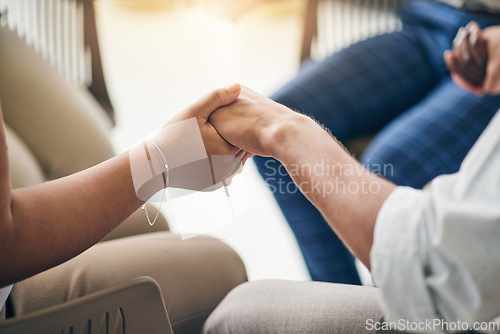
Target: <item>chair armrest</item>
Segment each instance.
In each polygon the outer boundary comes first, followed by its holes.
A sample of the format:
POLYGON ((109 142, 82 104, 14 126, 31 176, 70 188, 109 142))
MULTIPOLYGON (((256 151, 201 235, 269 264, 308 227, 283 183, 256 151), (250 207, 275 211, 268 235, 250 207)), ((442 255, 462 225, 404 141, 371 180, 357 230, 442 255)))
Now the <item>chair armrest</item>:
POLYGON ((123 333, 129 334, 142 333, 157 334, 155 333, 169 334, 173 333, 160 289, 157 283, 150 277, 140 277, 126 283, 59 305, 0 323, 0 333, 5 334, 19 334, 60 332, 70 328, 78 328, 82 324, 103 315, 108 319, 110 314, 119 309, 122 317, 123 333))

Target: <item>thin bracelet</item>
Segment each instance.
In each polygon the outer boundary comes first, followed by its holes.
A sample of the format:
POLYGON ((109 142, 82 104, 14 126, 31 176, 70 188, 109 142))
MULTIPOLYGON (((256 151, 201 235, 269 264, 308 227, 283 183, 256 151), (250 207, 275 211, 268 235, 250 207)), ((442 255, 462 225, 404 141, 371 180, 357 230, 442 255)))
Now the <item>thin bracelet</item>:
POLYGON ((161 158, 162 158, 165 169, 165 173, 162 173, 163 177, 164 185, 164 190, 162 196, 161 202, 153 222, 151 222, 147 209, 146 205, 148 202, 147 200, 143 205, 141 209, 145 211, 148 222, 150 226, 153 226, 157 220, 159 216, 161 209, 166 193, 166 189, 168 185, 169 181, 169 177, 168 166, 166 159, 162 152, 156 144, 152 141, 149 142, 157 149, 160 154, 161 158))

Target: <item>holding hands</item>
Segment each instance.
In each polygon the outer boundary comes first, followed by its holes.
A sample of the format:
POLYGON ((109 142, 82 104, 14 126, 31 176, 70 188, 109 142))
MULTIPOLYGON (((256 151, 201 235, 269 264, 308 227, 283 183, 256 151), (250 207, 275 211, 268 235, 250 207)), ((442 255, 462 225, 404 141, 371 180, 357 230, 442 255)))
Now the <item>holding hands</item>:
POLYGON ((146 201, 162 188, 169 187, 188 189, 198 191, 212 191, 230 183, 233 176, 241 170, 247 159, 255 155, 272 156, 279 160, 284 159, 287 152, 291 151, 295 146, 291 140, 295 140, 308 124, 320 128, 313 120, 238 84, 214 90, 197 101, 178 114, 163 127, 156 136, 129 151, 129 157, 135 192, 139 199, 146 201))
POLYGON ((261 95, 246 87, 242 87, 241 93, 238 99, 233 103, 218 109, 210 115, 209 122, 213 125, 220 135, 233 145, 239 147, 243 150, 248 152, 252 155, 271 156, 279 159, 286 148, 285 144, 292 135, 298 130, 300 123, 313 121, 308 117, 293 111, 286 107, 266 97, 261 95))
POLYGON ((232 177, 239 171, 250 155, 229 143, 222 137, 208 120, 211 114, 219 108, 233 103, 240 94, 241 88, 239 83, 231 86, 214 90, 198 100, 177 115, 161 128, 157 135, 130 150, 129 157, 132 176, 135 191, 138 198, 143 201, 147 201, 150 197, 161 189, 167 187, 181 188, 199 191, 211 191, 230 183, 232 177))
POLYGON ((480 96, 486 94, 496 95, 500 93, 500 26, 492 26, 482 30, 476 22, 470 22, 467 26, 459 30, 453 44, 453 50, 449 50, 445 51, 444 56, 445 61, 453 79, 457 85, 480 96))

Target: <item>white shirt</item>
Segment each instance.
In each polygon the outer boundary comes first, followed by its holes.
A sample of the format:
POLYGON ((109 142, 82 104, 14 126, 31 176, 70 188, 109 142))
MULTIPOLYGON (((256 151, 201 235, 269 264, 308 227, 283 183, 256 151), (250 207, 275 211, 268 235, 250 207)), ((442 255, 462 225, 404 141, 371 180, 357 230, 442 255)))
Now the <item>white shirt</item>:
MULTIPOLYGON (((458 173, 437 177, 423 191, 399 186, 387 199, 378 215, 375 228, 374 242, 371 253, 372 273, 376 284, 381 290, 382 306, 387 322, 409 321, 422 324, 430 321, 465 322, 471 325, 475 322, 489 321, 500 314, 500 110, 468 153, 458 173)), ((439 326, 431 330, 427 327, 423 332, 442 332, 439 326)))

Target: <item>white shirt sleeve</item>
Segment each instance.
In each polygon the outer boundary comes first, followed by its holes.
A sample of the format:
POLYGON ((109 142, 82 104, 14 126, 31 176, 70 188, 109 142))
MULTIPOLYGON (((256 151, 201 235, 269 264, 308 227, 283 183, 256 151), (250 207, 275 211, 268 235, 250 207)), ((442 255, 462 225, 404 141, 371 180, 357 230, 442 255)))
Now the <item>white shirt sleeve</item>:
MULTIPOLYGON (((381 290, 382 305, 386 321, 397 323, 402 320, 419 324, 437 321, 468 323, 472 327, 474 322, 489 321, 500 314, 500 204, 500 112, 495 117, 465 159, 458 173, 438 177, 422 191, 406 187, 398 187, 388 198, 378 214, 371 256, 372 273, 375 283, 381 290)), ((426 326, 421 332, 440 332, 442 327, 437 326, 431 331, 426 326)))

